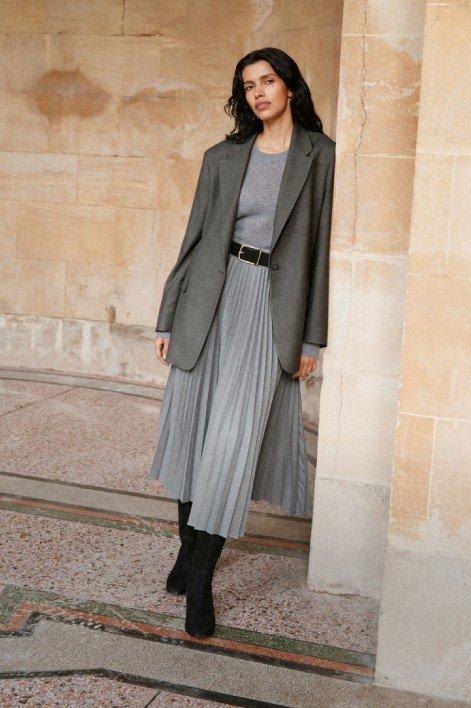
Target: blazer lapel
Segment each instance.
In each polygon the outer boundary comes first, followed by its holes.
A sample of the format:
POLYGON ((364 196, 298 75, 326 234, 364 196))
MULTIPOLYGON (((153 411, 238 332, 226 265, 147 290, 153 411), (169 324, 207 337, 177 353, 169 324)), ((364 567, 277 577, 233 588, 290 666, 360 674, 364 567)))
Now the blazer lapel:
MULTIPOLYGON (((313 158, 311 141, 308 132, 298 124, 294 123, 287 157, 279 191, 276 208, 273 233, 270 252, 278 239, 306 180, 313 158)), ((226 149, 227 158, 219 161, 219 174, 221 217, 221 237, 220 242, 222 251, 225 259, 228 253, 233 234, 239 198, 252 147, 256 137, 255 133, 242 144, 227 144, 226 149)))
POLYGON ((251 149, 256 137, 255 133, 242 144, 233 144, 229 143, 226 147, 227 158, 219 161, 219 177, 221 217, 220 221, 221 235, 220 243, 225 259, 228 254, 233 233, 237 212, 239 197, 250 156, 251 149))
POLYGON ((308 132, 298 124, 294 122, 290 145, 280 185, 276 208, 273 232, 270 252, 272 251, 295 204, 308 175, 314 157, 313 148, 308 132))

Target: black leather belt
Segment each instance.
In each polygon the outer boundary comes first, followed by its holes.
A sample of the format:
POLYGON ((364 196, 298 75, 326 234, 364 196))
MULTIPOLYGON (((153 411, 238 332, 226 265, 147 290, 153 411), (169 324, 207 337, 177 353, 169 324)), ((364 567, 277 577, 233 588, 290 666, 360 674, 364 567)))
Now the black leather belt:
POLYGON ((268 267, 269 261, 269 253, 260 249, 254 247, 247 244, 242 244, 234 240, 230 243, 230 253, 237 256, 241 260, 256 265, 262 265, 268 267))

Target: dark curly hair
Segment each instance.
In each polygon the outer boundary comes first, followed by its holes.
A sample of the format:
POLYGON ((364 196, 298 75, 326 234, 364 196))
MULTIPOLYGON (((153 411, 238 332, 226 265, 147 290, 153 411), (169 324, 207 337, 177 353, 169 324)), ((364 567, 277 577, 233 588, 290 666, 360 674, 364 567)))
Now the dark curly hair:
POLYGON ((263 121, 256 116, 246 100, 242 76, 242 72, 245 67, 261 60, 266 60, 275 72, 293 93, 290 103, 293 121, 310 130, 323 133, 322 121, 315 111, 310 90, 295 61, 286 53, 280 49, 272 47, 267 47, 252 51, 239 60, 236 66, 232 86, 232 93, 224 107, 226 114, 233 117, 235 121, 235 127, 225 137, 227 141, 239 143, 243 142, 251 135, 259 133, 263 128, 263 121))

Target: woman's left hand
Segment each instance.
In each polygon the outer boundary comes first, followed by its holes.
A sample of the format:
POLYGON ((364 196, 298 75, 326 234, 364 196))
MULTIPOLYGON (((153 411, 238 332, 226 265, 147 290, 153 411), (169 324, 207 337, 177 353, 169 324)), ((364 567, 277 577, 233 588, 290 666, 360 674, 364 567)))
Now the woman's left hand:
POLYGON ((300 364, 298 369, 293 375, 292 373, 292 378, 304 378, 310 374, 316 369, 317 365, 317 358, 301 354, 300 359, 300 364))

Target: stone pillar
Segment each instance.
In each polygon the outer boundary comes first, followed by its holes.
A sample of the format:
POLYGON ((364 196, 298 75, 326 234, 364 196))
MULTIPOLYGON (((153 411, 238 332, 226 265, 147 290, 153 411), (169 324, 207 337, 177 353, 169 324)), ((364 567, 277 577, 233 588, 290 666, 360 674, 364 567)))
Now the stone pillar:
POLYGON ((423 27, 423 3, 415 0, 402 1, 400 13, 394 0, 345 0, 343 17, 338 115, 336 178, 332 235, 329 343, 324 356, 317 466, 312 533, 312 546, 308 583, 313 589, 330 592, 353 593, 379 598, 381 590, 398 394, 406 269, 409 239, 423 27))
POLYGON ((470 236, 471 210, 471 83, 468 76, 471 63, 471 6, 468 1, 427 2, 426 12, 410 255, 406 283, 405 321, 387 551, 379 630, 377 683, 446 698, 471 699, 471 400, 470 392, 471 368, 471 247, 470 236))

